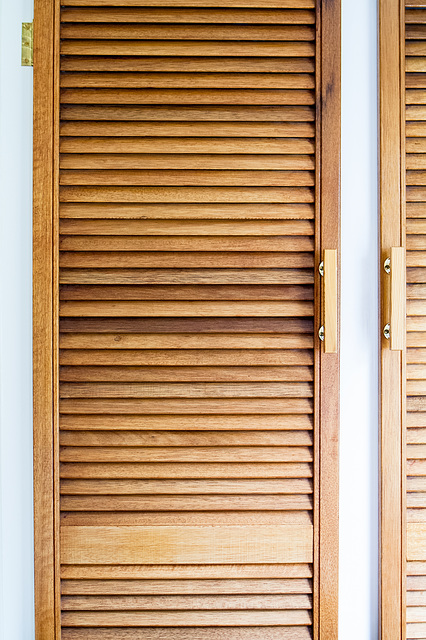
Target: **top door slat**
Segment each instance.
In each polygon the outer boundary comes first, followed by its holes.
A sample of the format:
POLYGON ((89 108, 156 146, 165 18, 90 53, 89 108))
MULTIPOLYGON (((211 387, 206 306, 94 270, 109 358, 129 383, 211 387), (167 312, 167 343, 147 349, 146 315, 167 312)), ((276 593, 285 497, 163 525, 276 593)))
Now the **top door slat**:
MULTIPOLYGON (((213 7, 236 8, 266 8, 283 9, 287 8, 294 9, 311 9, 315 8, 315 0, 144 0, 144 6, 151 7, 213 7)), ((89 6, 104 7, 109 6, 136 7, 140 6, 141 0, 62 0, 62 6, 89 6)))
POLYGON ((137 7, 133 8, 106 8, 98 9, 90 7, 81 9, 73 8, 62 10, 61 17, 61 22, 100 22, 105 23, 109 22, 172 23, 246 23, 257 24, 315 24, 315 15, 313 11, 305 10, 292 10, 230 9, 226 8, 225 10, 209 8, 188 10, 188 8, 177 9, 137 7))

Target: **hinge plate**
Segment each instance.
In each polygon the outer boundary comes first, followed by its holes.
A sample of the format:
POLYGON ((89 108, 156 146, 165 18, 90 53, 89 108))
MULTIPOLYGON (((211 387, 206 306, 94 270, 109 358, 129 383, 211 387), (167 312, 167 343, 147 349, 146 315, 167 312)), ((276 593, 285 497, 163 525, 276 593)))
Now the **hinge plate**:
POLYGON ((33 66, 33 21, 28 23, 22 23, 22 37, 21 60, 21 66, 33 66))

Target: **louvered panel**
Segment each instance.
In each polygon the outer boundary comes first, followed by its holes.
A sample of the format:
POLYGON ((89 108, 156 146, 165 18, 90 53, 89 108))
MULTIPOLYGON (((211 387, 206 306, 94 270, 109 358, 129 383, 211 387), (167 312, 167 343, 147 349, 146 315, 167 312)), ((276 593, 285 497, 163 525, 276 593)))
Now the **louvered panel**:
POLYGON ((426 52, 423 48, 426 31, 426 16, 423 8, 406 8, 406 110, 406 167, 407 203, 406 241, 407 251, 407 400, 407 463, 407 495, 406 499, 407 541, 407 591, 406 600, 407 640, 426 639, 426 592, 424 588, 426 579, 426 557, 424 551, 426 512, 426 363, 424 352, 426 344, 426 271, 423 267, 426 263, 426 207, 425 178, 426 156, 424 142, 426 119, 426 112, 423 107, 425 95, 426 52))
POLYGON ((66 0, 61 9, 59 248, 59 434, 62 607, 63 640, 165 640, 306 640, 313 637, 314 363, 315 135, 315 3, 311 0, 221 2, 196 0, 157 2, 66 0))

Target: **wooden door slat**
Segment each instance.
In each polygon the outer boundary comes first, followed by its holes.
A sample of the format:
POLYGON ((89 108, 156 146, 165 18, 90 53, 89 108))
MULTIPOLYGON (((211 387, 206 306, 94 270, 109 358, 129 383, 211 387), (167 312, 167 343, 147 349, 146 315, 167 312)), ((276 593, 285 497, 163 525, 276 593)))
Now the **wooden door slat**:
POLYGON ((163 640, 171 633, 175 640, 311 640, 310 626, 272 627, 252 627, 214 627, 204 628, 200 627, 194 628, 189 627, 185 628, 173 627, 165 628, 121 628, 115 627, 108 629, 96 629, 87 627, 81 628, 63 628, 62 635, 64 640, 140 640, 141 636, 145 640, 163 640))
POLYGON ((111 22, 136 23, 182 23, 188 24, 207 23, 215 24, 219 23, 290 24, 314 24, 315 20, 314 12, 300 9, 275 10, 258 8, 254 9, 228 8, 224 10, 211 8, 195 9, 182 9, 166 8, 160 4, 156 8, 134 7, 130 4, 122 8, 80 8, 76 7, 65 9, 61 12, 61 21, 65 23, 87 22, 92 23, 98 22, 107 23, 111 22))
MULTIPOLYGON (((63 104, 60 110, 62 123, 70 121, 131 121, 141 123, 149 121, 191 121, 192 123, 213 121, 252 122, 313 122, 315 118, 315 110, 313 106, 273 105, 262 106, 256 105, 243 106, 233 105, 166 105, 144 106, 114 105, 102 104, 96 105, 63 104)), ((153 58, 129 58, 128 64, 134 63, 137 70, 143 68, 144 60, 149 66, 148 70, 152 70, 153 58)), ((288 63, 287 59, 277 58, 278 70, 283 70, 288 63)), ((117 58, 105 59, 106 68, 110 70, 117 58)), ((247 66, 245 59, 229 58, 235 63, 239 60, 246 70, 247 66)), ((207 70, 211 71, 211 59, 206 59, 207 70)), ((185 59, 185 68, 191 67, 191 59, 185 59)), ((94 62, 101 63, 104 58, 93 58, 94 62)), ((260 62, 251 60, 251 65, 258 64, 265 60, 261 58, 260 62)), ((226 59, 218 58, 223 66, 226 59)), ((76 65, 79 58, 71 58, 76 65)), ((163 58, 167 62, 175 59, 163 58)), ((178 57, 180 70, 182 65, 178 57)))
POLYGON ((214 431, 226 430, 239 432, 241 430, 255 431, 260 430, 312 430, 313 426, 312 416, 306 414, 274 415, 255 415, 257 414, 231 416, 227 415, 186 415, 182 416, 176 415, 87 415, 60 414, 59 426, 63 430, 79 430, 88 431, 109 429, 116 431, 122 429, 136 431, 152 430, 189 431, 203 431, 207 429, 214 431))
MULTIPOLYGON (((109 300, 113 299, 130 300, 241 300, 313 300, 313 286, 287 285, 212 285, 206 284, 202 287, 195 285, 187 285, 183 284, 179 286, 171 285, 136 285, 110 286, 102 284, 102 286, 89 286, 78 283, 78 286, 68 285, 62 285, 59 292, 61 300, 93 300, 100 299, 109 300)), ((411 285, 411 298, 419 297, 423 285, 411 285)))
POLYGON ((121 40, 130 41, 168 40, 172 46, 174 41, 206 41, 210 40, 219 41, 242 41, 247 40, 264 42, 269 41, 314 41, 315 32, 312 26, 308 25, 246 24, 242 25, 234 24, 229 25, 223 24, 200 25, 196 23, 189 25, 169 24, 119 23, 114 21, 105 25, 98 23, 63 23, 61 27, 61 37, 63 42, 69 39, 84 40, 121 40))
POLYGON ((89 137, 79 138, 65 137, 61 139, 60 149, 62 153, 164 153, 168 154, 173 153, 205 153, 238 154, 242 153, 253 154, 311 154, 314 150, 314 144, 312 140, 304 138, 285 138, 281 139, 269 138, 211 138, 206 139, 194 137, 156 137, 152 139, 120 137, 111 138, 107 137, 89 137))
POLYGON ((314 177, 311 171, 212 171, 163 171, 159 172, 135 170, 108 170, 104 169, 88 171, 61 170, 60 185, 115 185, 124 186, 145 185, 149 186, 156 185, 164 186, 168 185, 189 186, 197 185, 204 186, 216 185, 221 186, 245 186, 249 184, 253 186, 314 186, 314 177))
MULTIPOLYGON (((219 48, 216 41, 201 40, 179 41, 157 40, 153 41, 129 40, 62 40, 61 45, 61 55, 132 56, 197 56, 207 56, 288 57, 314 57, 315 49, 311 41, 313 33, 309 32, 309 38, 304 41, 294 42, 281 41, 277 42, 258 41, 252 42, 222 40, 219 48)), ((414 47, 414 55, 423 55, 424 48, 414 47)))
MULTIPOLYGON (((60 86, 64 88, 130 88, 141 89, 146 87, 156 89, 176 88, 239 89, 315 89, 313 74, 302 74, 280 73, 267 74, 261 73, 164 73, 131 73, 127 72, 113 73, 109 72, 97 73, 93 72, 85 73, 69 72, 61 78, 60 86)), ((79 127, 70 128, 74 131, 79 127)), ((76 135, 74 132, 69 135, 76 135)))
MULTIPOLYGON (((307 349, 313 347, 313 340, 311 336, 302 334, 289 334, 269 336, 251 334, 245 335, 221 334, 219 341, 217 335, 205 334, 194 335, 176 334, 172 336, 165 336, 161 334, 111 334, 84 334, 64 334, 60 340, 60 348, 91 349, 95 348, 132 349, 175 348, 179 349, 184 348, 202 349, 211 348, 216 349, 220 348, 227 349, 231 348, 240 349, 245 348, 274 349, 307 349)), ((426 333, 425 336, 425 344, 420 346, 426 346, 426 333)))
POLYGON ((310 594, 312 590, 311 580, 305 577, 288 577, 267 579, 263 578, 239 579, 190 579, 182 580, 165 579, 161 580, 149 579, 116 580, 112 579, 108 580, 95 579, 91 580, 85 580, 63 579, 63 596, 149 596, 153 597, 157 596, 190 595, 194 594, 207 595, 233 594, 237 595, 264 594, 276 594, 280 595, 293 594, 310 594))
MULTIPOLYGON (((286 155, 270 154, 228 154, 138 154, 134 153, 128 154, 122 153, 118 154, 90 153, 79 154, 75 153, 69 154, 63 153, 60 157, 60 169, 72 169, 76 170, 98 169, 102 165, 103 171, 110 170, 139 170, 151 171, 153 175, 164 175, 160 171, 154 172, 154 170, 169 170, 168 175, 173 176, 172 171, 179 172, 182 178, 190 170, 198 170, 198 175, 208 177, 208 170, 219 170, 220 177, 226 175, 225 171, 231 169, 236 180, 248 170, 252 170, 252 178, 257 174, 261 177, 260 170, 269 174, 271 181, 274 177, 272 171, 304 171, 309 172, 314 169, 314 160, 312 155, 304 154, 290 154, 286 155)), ((174 217, 178 217, 180 205, 176 204, 177 213, 172 212, 174 217)), ((191 207, 186 207, 184 211, 190 212, 191 207)), ((263 211, 259 210, 258 217, 261 217, 263 211)), ((104 211, 109 211, 106 205, 104 211)), ((198 212, 203 215, 202 209, 198 212)), ((116 215, 119 213, 115 207, 116 215)), ((66 208, 63 204, 61 209, 66 208)))
MULTIPOLYGON (((314 61, 312 57, 250 57, 250 63, 248 67, 246 58, 237 56, 227 57, 211 56, 207 57, 185 56, 185 71, 206 72, 232 72, 255 73, 315 73, 314 61)), ((120 58, 106 55, 101 57, 88 55, 76 56, 63 55, 61 59, 61 70, 66 72, 73 71, 92 71, 97 72, 102 71, 113 72, 182 72, 181 58, 172 56, 129 56, 120 58)), ((283 106, 283 113, 288 112, 289 107, 283 106)), ((102 109, 108 109, 108 105, 104 105, 102 109)), ((312 112, 310 119, 314 119, 312 112)), ((189 10, 185 10, 186 16, 189 10)))
MULTIPOLYGON (((293 9, 311 9, 315 8, 315 0, 144 0, 144 7, 210 7, 222 7, 227 9, 234 8, 254 8, 258 9, 265 8, 284 9, 288 8, 293 9)), ((140 0, 63 0, 63 6, 116 7, 140 7, 140 0)), ((417 0, 410 0, 414 2, 417 0)))
POLYGON ((165 251, 184 252, 213 252, 217 251, 244 252, 308 252, 313 250, 313 238, 304 236, 269 236, 265 237, 253 236, 234 236, 220 235, 212 237, 194 236, 148 236, 140 237, 134 235, 124 236, 109 236, 96 235, 84 236, 68 235, 60 238, 60 247, 63 251, 74 252, 118 252, 122 251, 147 252, 165 251))
POLYGON ((139 610, 209 610, 222 609, 251 610, 262 609, 271 610, 308 609, 311 605, 310 597, 303 595, 266 595, 264 596, 233 596, 229 598, 221 596, 112 596, 64 596, 61 601, 62 609, 66 611, 83 611, 88 610, 107 611, 122 610, 120 611, 139 610))
POLYGON ((61 534, 62 546, 61 554, 64 564, 102 564, 113 556, 119 564, 133 564, 136 559, 139 564, 155 564, 159 559, 162 564, 172 564, 184 561, 183 564, 203 564, 207 558, 211 561, 227 564, 237 564, 246 558, 248 541, 250 540, 253 550, 251 555, 253 563, 274 562, 310 562, 312 558, 311 526, 285 526, 252 528, 242 527, 181 529, 170 526, 167 530, 157 527, 130 527, 123 530, 116 527, 64 527, 61 534), (192 545, 184 544, 187 538, 193 541, 192 545), (268 544, 272 537, 274 545, 268 544))

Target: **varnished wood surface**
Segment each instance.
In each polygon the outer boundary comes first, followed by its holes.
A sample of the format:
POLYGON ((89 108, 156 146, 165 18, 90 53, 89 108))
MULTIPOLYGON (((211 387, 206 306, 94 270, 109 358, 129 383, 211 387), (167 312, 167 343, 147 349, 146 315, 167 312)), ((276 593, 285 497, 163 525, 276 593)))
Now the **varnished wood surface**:
POLYGON ((338 277, 337 250, 324 250, 324 324, 325 330, 324 347, 325 353, 337 353, 338 331, 338 277))
POLYGON ((403 350, 405 346, 405 340, 406 324, 405 320, 406 310, 406 270, 405 247, 393 247, 391 250, 391 310, 390 314, 391 334, 391 350, 403 350))
POLYGON ((63 564, 99 564, 108 563, 113 556, 117 564, 134 564, 136 560, 142 564, 204 564, 207 554, 211 562, 219 564, 270 563, 283 562, 312 562, 312 526, 289 525, 282 527, 204 527, 181 529, 171 525, 165 528, 159 527, 63 527, 61 535, 61 557, 63 564))
POLYGON ((38 640, 56 640, 57 604, 57 559, 54 554, 56 497, 54 484, 55 444, 52 438, 54 375, 52 358, 53 350, 53 331, 52 320, 55 293, 52 286, 53 269, 52 254, 54 229, 53 218, 54 186, 53 162, 57 149, 54 142, 54 41, 55 4, 46 0, 36 0, 34 24, 34 130, 33 153, 33 367, 36 374, 33 379, 34 461, 34 547, 35 569, 34 573, 35 633, 38 640), (45 32, 53 35, 45 41, 43 36, 45 32))
POLYGON ((419 4, 409 5, 417 7, 406 11, 406 74, 407 100, 406 147, 407 171, 406 175, 407 193, 407 264, 407 347, 407 428, 406 437, 407 493, 405 502, 407 526, 407 638, 419 638, 425 636, 426 606, 425 592, 421 590, 426 570, 423 560, 425 535, 424 527, 426 510, 426 496, 424 490, 424 480, 425 474, 423 433, 425 424, 424 401, 426 394, 423 351, 424 343, 424 289, 425 275, 423 267, 425 246, 424 225, 424 166, 425 158, 423 141, 425 112, 423 107, 425 87, 420 71, 425 59, 421 44, 425 36, 425 13, 419 4))
POLYGON ((146 640, 167 640, 171 634, 178 640, 307 640, 311 638, 309 630, 306 626, 280 627, 236 627, 232 628, 228 627, 206 628, 201 627, 187 628, 172 627, 133 629, 129 628, 93 629, 88 628, 80 629, 64 628, 62 634, 64 640, 134 640, 142 638, 146 640))
MULTIPOLYGON (((317 386, 315 392, 319 400, 319 409, 316 415, 315 480, 319 489, 313 515, 319 519, 314 542, 317 552, 314 561, 314 629, 317 624, 317 638, 322 639, 338 640, 338 567, 339 527, 338 523, 339 503, 339 391, 340 387, 339 372, 339 353, 326 353, 320 350, 319 340, 316 335, 316 362, 317 386)), ((339 0, 332 0, 327 2, 317 3, 317 89, 316 100, 322 107, 317 119, 317 152, 316 157, 318 182, 316 196, 316 244, 315 248, 316 266, 320 261, 324 249, 340 250, 340 105, 341 78, 340 43, 341 6, 339 0)), ((316 318, 321 318, 319 273, 316 268, 316 318)), ((340 312, 338 308, 337 315, 337 346, 340 339, 340 312)), ((337 279, 338 305, 340 296, 340 278, 337 279)), ((341 261, 338 255, 338 269, 341 261)))
MULTIPOLYGON (((204 564, 227 525, 249 526, 226 561, 257 562, 255 526, 298 525, 311 538, 312 488, 312 328, 295 323, 313 319, 312 257, 314 246, 313 204, 315 183, 313 102, 314 68, 312 58, 296 57, 303 42, 313 38, 314 12, 264 14, 258 8, 245 25, 238 25, 230 10, 200 10, 184 23, 182 10, 175 9, 169 22, 156 21, 149 9, 132 15, 122 9, 63 9, 62 48, 65 53, 61 75, 60 274, 60 433, 62 551, 73 548, 81 560, 95 557, 87 545, 97 525, 117 527, 115 536, 129 534, 120 550, 111 550, 103 533, 94 544, 105 562, 121 563, 121 555, 136 549, 135 559, 144 562, 136 537, 156 524, 156 536, 172 535, 171 524, 193 527, 195 544, 209 533, 209 543, 194 557, 185 529, 179 530, 169 547, 174 555, 180 543, 187 562, 204 564), (130 484, 112 486, 115 464, 126 476, 155 474, 154 464, 162 468, 155 490, 135 493, 130 484), (271 262, 284 285, 273 289, 251 267, 268 268, 271 262), (275 494, 263 482, 279 469, 278 476, 293 483, 275 494), (127 56, 105 68, 104 38, 112 54, 119 47, 127 56), (182 475, 194 485, 192 494, 166 483, 182 475), (149 54, 157 68, 134 69, 140 52, 149 54), (290 321, 297 332, 265 332, 276 317, 282 327, 290 321), (197 54, 197 65, 189 55, 189 70, 175 68, 180 54, 197 54), (256 465, 264 465, 253 487, 247 485, 243 465, 256 475, 256 465), (270 58, 275 42, 281 42, 282 69, 270 58), (279 366, 288 368, 283 380, 269 380, 279 366), (234 491, 221 477, 212 485, 214 473, 234 478, 234 491), (100 464, 107 484, 92 484, 100 464), (152 286, 137 286, 144 268, 152 286), (93 367, 98 367, 102 380, 86 379, 93 367), (140 318, 147 331, 133 331, 130 325, 140 318), (211 42, 219 38, 223 41, 213 60, 211 42), (94 331, 77 330, 86 319, 94 331), (86 526, 81 545, 76 547, 79 530, 86 526), (137 379, 145 372, 160 380, 137 379), (76 482, 89 482, 81 493, 76 482), (136 428, 137 421, 152 430, 136 428)), ((88 600, 85 609, 63 606, 62 628, 189 626, 218 625, 216 607, 188 603, 185 617, 151 603, 134 613, 109 601, 103 608, 88 600)), ((235 626, 274 624, 310 626, 312 602, 308 597, 300 608, 287 606, 273 617, 266 602, 228 604, 232 612, 221 624, 235 626)), ((280 560, 290 563, 295 543, 289 539, 280 560)), ((163 545, 159 547, 158 563, 167 564, 163 545)))
POLYGON ((201 10, 193 9, 182 12, 172 8, 164 8, 165 5, 153 8, 133 7, 130 2, 126 11, 110 8, 95 9, 90 7, 85 9, 75 8, 65 9, 62 13, 62 22, 66 23, 87 22, 96 22, 107 23, 111 22, 150 23, 210 23, 214 24, 221 23, 252 23, 259 24, 263 23, 272 24, 315 24, 314 12, 299 9, 267 10, 263 9, 247 10, 236 8, 225 12, 215 9, 207 9, 201 10))
POLYGON ((402 3, 397 0, 379 2, 380 20, 379 28, 380 50, 380 203, 381 227, 380 254, 381 306, 380 328, 381 332, 381 551, 381 613, 380 624, 382 637, 394 640, 405 638, 404 547, 405 532, 402 506, 404 487, 402 459, 404 414, 404 374, 405 352, 391 351, 388 342, 383 336, 382 329, 391 320, 391 301, 390 278, 383 268, 384 261, 390 256, 392 247, 405 246, 405 204, 403 183, 405 178, 403 81, 404 59, 404 13, 402 3))
MULTIPOLYGON (((196 565, 174 565, 172 581, 177 580, 176 586, 184 590, 178 593, 187 593, 186 587, 191 584, 188 580, 196 579, 203 581, 204 589, 217 583, 209 581, 218 581, 226 586, 228 580, 242 580, 243 589, 247 580, 270 579, 288 579, 295 580, 312 578, 312 564, 270 564, 258 564, 222 565, 218 564, 196 565)), ((107 587, 116 584, 109 580, 119 580, 130 581, 134 585, 139 585, 133 580, 143 580, 143 584, 150 585, 150 581, 161 581, 161 585, 168 586, 169 567, 162 565, 62 565, 61 570, 61 575, 64 580, 87 580, 88 578, 99 581, 107 587)), ((297 585, 295 592, 300 593, 297 585)), ((305 584, 310 584, 309 579, 305 584)))
MULTIPOLYGON (((338 246, 338 55, 339 27, 337 3, 330 6, 308 0, 241 0, 233 2, 195 0, 137 3, 132 0, 68 0, 61 5, 61 41, 55 40, 55 56, 61 54, 60 71, 54 81, 61 116, 55 130, 60 145, 54 155, 55 177, 52 192, 60 219, 54 225, 54 272, 53 327, 60 343, 45 352, 55 363, 54 412, 58 414, 56 490, 60 491, 60 534, 55 562, 62 558, 62 621, 56 593, 57 640, 114 638, 232 640, 305 640, 314 636, 334 640, 336 632, 336 433, 319 437, 320 366, 316 328, 319 312, 315 271, 318 249, 338 246), (333 97, 320 110, 318 98, 332 83, 333 97), (319 528, 324 549, 321 562, 318 555, 319 528)), ((320 409, 325 421, 337 427, 335 395, 320 409)), ((324 379, 337 374, 336 359, 320 371, 324 379)))

